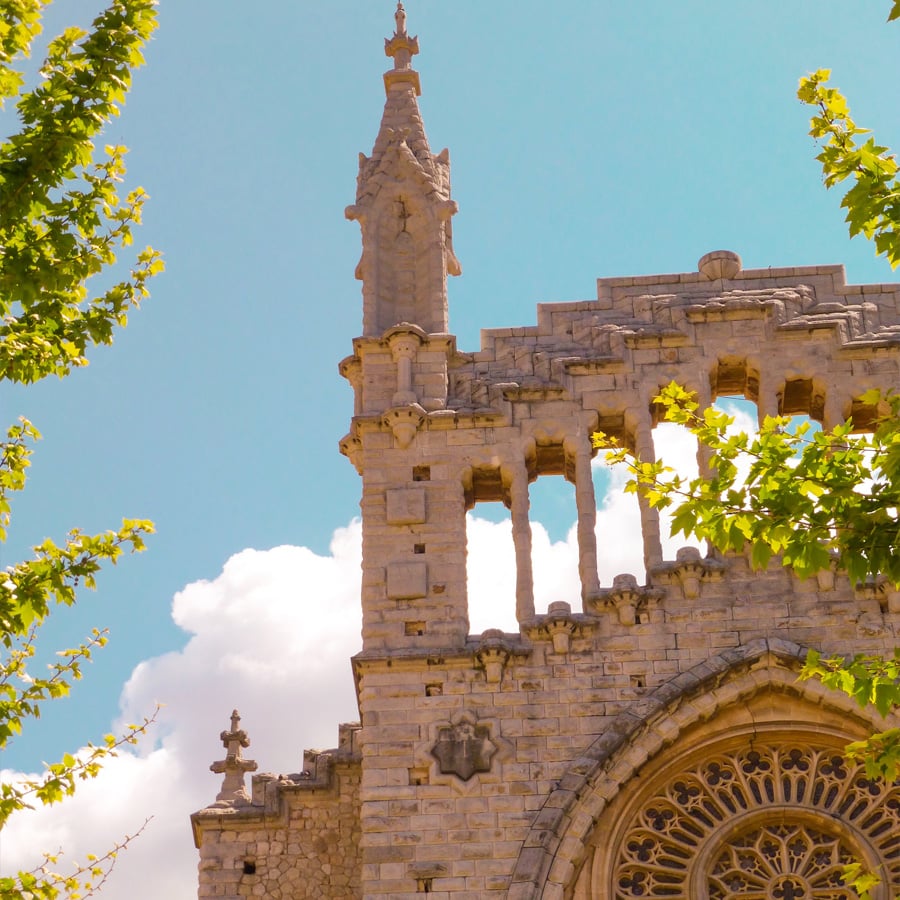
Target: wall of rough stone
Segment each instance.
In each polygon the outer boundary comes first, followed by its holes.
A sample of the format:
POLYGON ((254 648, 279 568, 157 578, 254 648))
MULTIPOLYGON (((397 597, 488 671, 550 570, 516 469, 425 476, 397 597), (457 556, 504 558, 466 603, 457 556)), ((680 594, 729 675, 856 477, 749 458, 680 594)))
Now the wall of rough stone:
MULTIPOLYGON (((191 817, 199 853, 199 898, 221 898, 266 897, 272 900, 355 897, 360 895, 360 762, 355 752, 306 753, 304 773, 292 776, 254 775, 250 802, 206 808, 191 817)), ((357 730, 342 726, 342 737, 357 730)))

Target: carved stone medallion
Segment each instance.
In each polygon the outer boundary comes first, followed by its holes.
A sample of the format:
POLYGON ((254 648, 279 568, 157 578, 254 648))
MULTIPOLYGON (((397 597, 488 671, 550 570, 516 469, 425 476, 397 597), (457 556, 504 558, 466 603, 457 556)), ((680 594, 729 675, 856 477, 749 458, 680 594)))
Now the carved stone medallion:
POLYGON ((455 775, 464 781, 468 780, 477 772, 486 772, 490 770, 492 757, 497 751, 496 745, 491 741, 489 728, 484 725, 478 725, 471 721, 463 720, 456 724, 440 728, 438 734, 438 739, 432 751, 433 756, 438 760, 441 773, 455 775))

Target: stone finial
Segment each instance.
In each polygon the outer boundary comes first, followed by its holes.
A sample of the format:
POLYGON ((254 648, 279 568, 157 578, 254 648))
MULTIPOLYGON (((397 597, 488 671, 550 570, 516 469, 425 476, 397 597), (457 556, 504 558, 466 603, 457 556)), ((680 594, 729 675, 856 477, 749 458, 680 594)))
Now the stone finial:
POLYGON ((394 60, 394 70, 385 74, 385 86, 389 93, 391 84, 409 82, 414 84, 417 95, 421 93, 417 74, 411 70, 411 57, 419 53, 418 37, 408 35, 406 13, 402 3, 399 3, 395 15, 396 28, 393 37, 385 39, 385 54, 394 60), (402 76, 396 76, 397 72, 406 73, 402 76))
POLYGON ((742 265, 741 257, 732 251, 718 250, 706 254, 698 261, 698 271, 709 280, 732 279, 741 271, 742 265))
POLYGON ((231 715, 230 731, 221 731, 220 738, 226 750, 225 759, 211 763, 210 769, 213 773, 224 774, 223 785, 216 798, 216 805, 249 803, 249 798, 244 785, 244 775, 257 769, 257 762, 242 757, 242 750, 250 745, 250 741, 245 731, 239 728, 241 718, 236 708, 231 715))

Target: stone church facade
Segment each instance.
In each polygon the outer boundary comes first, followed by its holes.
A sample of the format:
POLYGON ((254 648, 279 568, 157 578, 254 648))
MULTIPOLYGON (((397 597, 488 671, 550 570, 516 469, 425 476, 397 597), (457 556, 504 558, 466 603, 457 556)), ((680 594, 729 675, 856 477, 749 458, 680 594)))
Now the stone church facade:
POLYGON ((855 586, 838 570, 802 582, 776 563, 758 573, 742 555, 704 555, 690 548, 664 559, 656 511, 641 504, 645 573, 598 582, 591 434, 599 429, 653 459, 654 394, 672 379, 697 392, 702 405, 733 394, 754 401, 760 414, 807 414, 829 428, 851 416, 864 426, 876 412, 859 399, 869 390, 896 388, 900 361, 900 284, 847 285, 842 266, 744 270, 736 253, 707 253, 694 273, 599 279, 596 300, 538 306, 537 325, 485 331, 478 351, 459 351, 448 324, 447 277, 461 272, 452 245, 449 155, 431 153, 417 105, 420 84, 411 59, 419 51, 400 6, 385 50, 394 65, 384 76, 387 100, 372 155, 361 155, 356 202, 346 212, 362 229, 363 332, 340 367, 356 395, 351 427, 339 447, 361 475, 363 649, 353 660, 361 723, 341 725, 337 749, 307 752, 299 776, 254 775, 237 714, 222 736, 226 757, 212 767, 225 776, 217 801, 192 816, 203 898, 471 898, 631 900, 638 897, 833 900, 854 896, 841 883, 841 866, 859 860, 882 877, 872 897, 888 900, 900 893, 900 788, 871 781, 842 748, 886 724, 844 697, 796 676, 809 648, 828 654, 891 653, 900 642, 900 594, 880 581, 855 586), (468 634, 465 512, 482 501, 501 501, 509 508, 517 567, 515 598, 519 631, 468 634), (549 474, 563 475, 575 488, 581 593, 536 612, 533 598, 529 484, 549 474))

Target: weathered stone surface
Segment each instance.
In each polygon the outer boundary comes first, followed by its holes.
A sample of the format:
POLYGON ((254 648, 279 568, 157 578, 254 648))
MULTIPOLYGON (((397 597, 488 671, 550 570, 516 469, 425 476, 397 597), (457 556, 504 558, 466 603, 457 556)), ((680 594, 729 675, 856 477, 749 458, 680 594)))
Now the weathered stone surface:
MULTIPOLYGON (((337 750, 306 755, 301 776, 254 776, 249 801, 243 791, 242 732, 231 728, 227 796, 192 818, 200 856, 200 897, 414 898, 425 892, 463 899, 495 893, 516 898, 649 896, 661 872, 623 844, 623 828, 639 849, 649 810, 693 797, 687 781, 704 767, 813 764, 819 777, 862 804, 869 787, 841 770, 840 747, 883 724, 814 682, 797 682, 797 670, 810 647, 828 654, 889 653, 898 641, 900 596, 880 583, 855 587, 837 570, 801 583, 776 562, 756 573, 740 554, 708 557, 689 549, 663 560, 657 512, 642 502, 639 527, 646 569, 600 586, 590 436, 598 428, 650 459, 655 456, 653 396, 673 378, 697 392, 702 405, 735 393, 755 402, 761 415, 805 413, 829 426, 867 412, 859 400, 869 388, 895 389, 900 373, 900 285, 847 285, 841 266, 744 269, 737 254, 721 250, 705 256, 694 273, 599 279, 596 300, 538 306, 536 325, 487 330, 477 351, 461 353, 448 329, 445 277, 458 271, 450 238, 449 156, 431 154, 416 103, 419 81, 409 62, 418 49, 401 9, 386 49, 395 64, 385 77, 388 99, 373 153, 361 160, 356 204, 348 212, 362 227, 363 332, 340 367, 356 394, 351 430, 340 446, 362 476, 363 558, 363 650, 354 660, 362 726, 342 726, 337 750), (466 510, 484 501, 502 501, 510 510, 519 632, 468 635, 466 510), (547 614, 535 614, 528 485, 546 475, 561 475, 573 484, 581 597, 559 597, 547 614)), ((822 834, 837 858, 859 845, 842 812, 797 794, 779 796, 778 819, 788 831, 770 835, 764 801, 708 826, 707 843, 685 865, 685 896, 714 896, 714 865, 734 875, 729 847, 747 848, 764 837, 784 844, 822 834), (707 879, 695 892, 690 878, 707 879)), ((883 799, 866 852, 885 874, 884 897, 900 892, 900 873, 881 857, 881 835, 900 828, 889 816, 900 806, 893 794, 883 799)), ((786 873, 773 869, 767 890, 798 890, 786 873)))

